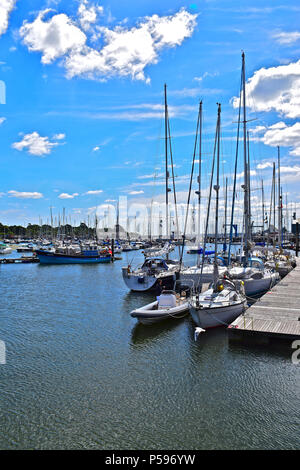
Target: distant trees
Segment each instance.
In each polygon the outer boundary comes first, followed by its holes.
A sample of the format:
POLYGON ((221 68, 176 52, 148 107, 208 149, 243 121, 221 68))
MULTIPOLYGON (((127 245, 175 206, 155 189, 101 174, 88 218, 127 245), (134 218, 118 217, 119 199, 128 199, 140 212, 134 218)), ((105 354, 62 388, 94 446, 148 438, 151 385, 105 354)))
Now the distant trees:
POLYGON ((5 225, 0 222, 0 239, 11 238, 23 238, 34 239, 42 237, 43 238, 75 238, 89 238, 91 239, 95 237, 95 229, 88 227, 85 223, 81 223, 79 226, 75 227, 69 224, 61 225, 58 227, 52 227, 47 224, 40 225, 34 224, 30 224, 26 227, 19 225, 5 225))

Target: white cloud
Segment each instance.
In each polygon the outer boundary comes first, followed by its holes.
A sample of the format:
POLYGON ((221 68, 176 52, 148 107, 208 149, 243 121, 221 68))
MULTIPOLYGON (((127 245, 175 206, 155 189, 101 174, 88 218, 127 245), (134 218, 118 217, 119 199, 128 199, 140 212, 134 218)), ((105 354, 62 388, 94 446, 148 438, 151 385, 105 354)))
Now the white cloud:
MULTIPOLYGON (((87 36, 67 15, 63 14, 54 15, 49 19, 44 20, 45 16, 50 10, 43 10, 32 23, 25 22, 20 30, 20 34, 30 51, 40 51, 42 55, 42 63, 52 63, 55 59, 64 57, 64 65, 69 78, 80 76, 92 79, 105 79, 113 76, 128 77, 137 80, 149 81, 144 72, 147 65, 157 63, 161 50, 168 47, 175 47, 181 45, 184 40, 192 35, 195 28, 197 15, 190 14, 183 8, 173 15, 162 17, 155 15, 142 19, 136 27, 129 28, 119 25, 112 29, 102 26, 96 26, 99 43, 99 35, 104 42, 104 47, 93 48, 87 45, 87 36)), ((81 3, 78 21, 86 25, 88 16, 90 24, 96 20, 92 9, 85 2, 81 3)), ((95 43, 95 33, 92 39, 95 43)))
POLYGON ((212 73, 208 72, 205 72, 202 76, 196 77, 194 77, 194 80, 200 82, 201 82, 207 77, 214 77, 220 74, 217 72, 212 73))
POLYGON ((96 152, 100 150, 100 147, 99 146, 95 146, 93 149, 93 152, 96 152))
POLYGON ((140 190, 141 191, 130 191, 129 194, 132 195, 144 194, 144 191, 140 190))
POLYGON ((87 191, 87 192, 83 194, 85 195, 98 195, 104 192, 102 191, 104 190, 92 190, 91 191, 87 191))
POLYGON ((21 192, 13 190, 9 190, 11 191, 8 191, 8 195, 11 197, 26 199, 38 199, 43 198, 43 194, 38 192, 21 192))
POLYGON ((262 128, 260 132, 264 134, 255 139, 262 142, 266 145, 274 147, 279 146, 287 147, 291 147, 290 155, 295 156, 300 156, 300 122, 296 122, 296 123, 290 126, 287 125, 282 121, 270 126, 263 131, 262 128))
POLYGON ((138 179, 151 179, 160 178, 164 176, 164 173, 151 173, 153 174, 142 175, 138 176, 138 179))
MULTIPOLYGON (((236 176, 237 180, 238 179, 244 178, 244 172, 240 172, 242 173, 238 173, 236 176)), ((254 170, 250 170, 250 176, 256 176, 257 174, 258 173, 254 170)), ((231 174, 230 176, 232 176, 231 174)))
POLYGON ((272 168, 273 166, 274 165, 270 162, 266 162, 262 163, 256 165, 258 166, 255 168, 262 170, 268 168, 272 168))
POLYGON ((56 133, 53 137, 53 139, 58 140, 62 140, 67 136, 63 133, 58 133, 57 135, 56 133))
POLYGON ((63 199, 73 199, 79 195, 78 193, 69 194, 67 193, 61 193, 58 197, 58 198, 63 199))
POLYGON ((56 146, 59 145, 58 142, 49 141, 49 137, 42 137, 36 131, 32 133, 24 135, 23 139, 19 142, 12 143, 12 147, 19 151, 25 149, 31 154, 36 156, 40 156, 51 153, 51 149, 56 146))
MULTIPOLYGON (((287 65, 283 65, 276 67, 266 68, 262 68, 255 72, 253 76, 247 81, 246 89, 248 106, 255 111, 260 112, 264 112, 275 111, 289 118, 295 118, 300 117, 300 60, 287 65)), ((239 98, 233 98, 233 106, 238 108, 239 104, 239 98)))
MULTIPOLYGON (((55 116, 65 116, 78 117, 86 119, 105 120, 117 120, 136 121, 150 119, 162 119, 164 110, 164 106, 160 104, 153 104, 143 103, 141 104, 136 104, 120 107, 115 107, 102 111, 94 111, 90 112, 86 111, 73 111, 69 112, 59 111, 52 111, 48 113, 48 115, 55 116)), ((186 118, 190 116, 192 112, 197 112, 197 105, 180 105, 176 106, 168 106, 169 117, 186 118)), ((102 147, 108 145, 112 140, 112 138, 107 138, 93 149, 93 151, 98 151, 102 147)), ((184 135, 194 135, 194 131, 190 133, 184 135)))
POLYGON ((0 35, 4 34, 7 31, 8 25, 9 16, 14 7, 16 3, 16 0, 1 0, 0 5, 0 35))
POLYGON ((288 45, 292 44, 300 39, 300 32, 296 31, 292 32, 280 32, 273 34, 273 38, 280 44, 284 45, 288 45))
POLYGON ((20 35, 30 51, 38 51, 42 52, 42 63, 47 64, 64 55, 70 51, 82 48, 86 41, 86 36, 72 21, 66 14, 58 14, 51 17, 48 21, 43 19, 51 10, 47 9, 40 12, 36 19, 31 23, 25 21, 20 29, 20 35))
POLYGON ((0 125, 7 119, 4 117, 0 117, 0 125))
POLYGON ((81 26, 84 30, 88 30, 90 29, 92 24, 96 23, 98 14, 102 14, 104 10, 102 6, 88 4, 90 3, 86 0, 82 0, 82 1, 79 6, 78 10, 78 14, 79 20, 81 26))

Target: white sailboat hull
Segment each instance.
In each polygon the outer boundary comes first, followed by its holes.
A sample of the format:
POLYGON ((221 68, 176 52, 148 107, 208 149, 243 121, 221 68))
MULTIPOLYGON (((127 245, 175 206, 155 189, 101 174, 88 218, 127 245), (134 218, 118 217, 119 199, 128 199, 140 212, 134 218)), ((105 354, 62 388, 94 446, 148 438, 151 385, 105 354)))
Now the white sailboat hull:
POLYGON ((254 271, 250 268, 241 268, 237 267, 229 270, 229 274, 235 279, 242 280, 244 283, 244 287, 246 296, 250 297, 254 297, 259 296, 271 289, 279 280, 279 273, 273 272, 266 270, 262 272, 258 270, 254 270, 254 271))
MULTIPOLYGON (((180 281, 185 282, 187 282, 192 281, 195 286, 202 283, 203 284, 211 283, 213 280, 213 265, 208 265, 210 266, 204 266, 203 271, 201 276, 201 268, 197 267, 192 267, 184 270, 180 272, 180 281)), ((227 268, 225 267, 218 267, 219 275, 221 278, 225 272, 227 268)))
POLYGON ((203 308, 199 309, 192 305, 190 305, 190 313, 196 325, 204 329, 218 327, 223 326, 227 326, 235 320, 238 316, 242 314, 246 306, 246 302, 242 302, 233 305, 207 308, 203 308))
POLYGON ((261 294, 269 290, 272 284, 272 276, 268 276, 260 279, 245 279, 244 281, 245 295, 249 297, 261 294))

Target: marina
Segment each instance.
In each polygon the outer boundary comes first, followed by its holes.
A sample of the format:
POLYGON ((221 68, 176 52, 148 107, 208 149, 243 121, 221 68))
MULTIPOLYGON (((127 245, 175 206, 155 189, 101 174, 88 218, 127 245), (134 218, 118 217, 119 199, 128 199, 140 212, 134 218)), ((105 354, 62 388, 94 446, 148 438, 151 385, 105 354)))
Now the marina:
POLYGON ((100 463, 142 468, 146 465, 203 464, 203 450, 300 450, 300 194, 300 60, 299 1, 291 0, 287 6, 274 0, 244 2, 224 0, 187 3, 176 0, 115 2, 111 0, 35 1, 0 0, 0 297, 0 451, 21 450, 99 450, 100 463))
POLYGON ((289 345, 292 340, 300 339, 300 310, 299 303, 300 297, 295 291, 300 282, 300 262, 297 258, 297 266, 289 273, 274 287, 264 295, 240 316, 228 327, 229 339, 233 341, 246 339, 255 341, 261 344, 269 342, 276 339, 288 341, 289 345))
MULTIPOLYGON (((124 253, 123 260, 114 263, 93 265, 63 265, 17 264, 1 266, 2 294, 6 301, 0 304, 1 338, 5 338, 7 350, 7 366, 1 366, 2 389, 6 391, 0 395, 2 419, 6 431, 1 438, 1 448, 28 449, 34 447, 40 449, 111 449, 188 448, 203 449, 270 448, 297 448, 299 444, 299 405, 298 368, 290 362, 291 349, 278 350, 246 348, 228 341, 228 331, 225 327, 208 330, 195 341, 194 335, 195 325, 190 315, 149 325, 138 324, 130 315, 131 311, 154 300, 153 293, 130 293, 122 279, 121 268, 127 261, 124 253), (203 402, 207 409, 203 413, 203 402), (224 388, 231 391, 224 394, 224 388)), ((140 264, 145 257, 141 251, 135 252, 135 263, 140 264)), ((185 255, 184 260, 194 263, 193 255, 185 255)))

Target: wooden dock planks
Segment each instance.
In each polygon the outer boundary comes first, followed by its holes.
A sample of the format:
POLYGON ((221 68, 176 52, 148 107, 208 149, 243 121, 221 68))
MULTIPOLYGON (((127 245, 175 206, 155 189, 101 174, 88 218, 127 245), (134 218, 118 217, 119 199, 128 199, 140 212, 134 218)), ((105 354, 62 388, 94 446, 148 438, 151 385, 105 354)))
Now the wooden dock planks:
POLYGON ((286 339, 300 339, 300 258, 294 270, 291 272, 271 290, 259 299, 255 304, 248 308, 244 314, 240 316, 228 327, 229 339, 241 339, 244 337, 266 337, 286 339))

